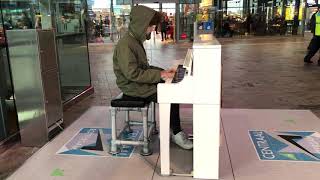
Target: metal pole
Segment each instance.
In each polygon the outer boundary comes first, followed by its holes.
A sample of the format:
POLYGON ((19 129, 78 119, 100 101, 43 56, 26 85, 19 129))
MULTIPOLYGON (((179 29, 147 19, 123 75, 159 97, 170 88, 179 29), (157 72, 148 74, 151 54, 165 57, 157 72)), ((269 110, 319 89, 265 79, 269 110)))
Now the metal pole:
POLYGON ((305 30, 305 26, 306 14, 306 10, 308 7, 308 5, 306 1, 305 0, 303 10, 302 25, 302 36, 304 37, 305 30))
POLYGON ((175 38, 174 38, 176 43, 180 42, 179 41, 180 24, 180 10, 179 5, 180 7, 179 3, 176 3, 176 7, 175 10, 176 8, 175 19, 175 38))
POLYGON ((110 146, 111 150, 109 151, 113 154, 116 154, 117 152, 117 147, 116 143, 117 137, 116 120, 116 112, 115 108, 112 108, 111 106, 110 110, 111 124, 112 130, 111 134, 112 132, 111 148, 110 146))
POLYGON ((5 101, 6 94, 7 90, 6 82, 4 62, 3 62, 4 60, 2 54, 2 50, 0 46, 0 69, 1 67, 0 74, 1 72, 0 77, 0 141, 1 141, 7 137, 6 129, 6 125, 5 123, 7 119, 7 116, 6 111, 7 113, 5 106, 6 106, 5 101))
POLYGON ((110 7, 111 24, 110 27, 110 38, 113 43, 114 41, 113 32, 115 28, 115 20, 114 13, 113 4, 113 0, 111 0, 110 7))

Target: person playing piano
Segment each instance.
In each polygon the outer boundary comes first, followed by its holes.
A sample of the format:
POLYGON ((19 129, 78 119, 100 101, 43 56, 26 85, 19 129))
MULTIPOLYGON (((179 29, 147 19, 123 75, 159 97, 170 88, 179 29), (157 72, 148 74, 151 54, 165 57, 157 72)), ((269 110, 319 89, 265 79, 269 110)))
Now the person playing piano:
MULTIPOLYGON (((143 46, 143 41, 151 39, 151 32, 154 31, 156 25, 160 23, 162 16, 159 12, 147 7, 138 5, 133 7, 131 11, 130 18, 129 30, 119 41, 114 49, 113 62, 113 69, 116 76, 116 84, 123 93, 123 98, 134 99, 143 99, 147 101, 157 102, 157 84, 169 78, 173 78, 175 71, 174 69, 164 70, 161 68, 149 65, 144 47, 143 46)), ((171 104, 170 127, 172 131, 172 141, 182 148, 185 149, 193 149, 193 143, 188 139, 186 134, 181 129, 180 121, 179 104, 171 104)))

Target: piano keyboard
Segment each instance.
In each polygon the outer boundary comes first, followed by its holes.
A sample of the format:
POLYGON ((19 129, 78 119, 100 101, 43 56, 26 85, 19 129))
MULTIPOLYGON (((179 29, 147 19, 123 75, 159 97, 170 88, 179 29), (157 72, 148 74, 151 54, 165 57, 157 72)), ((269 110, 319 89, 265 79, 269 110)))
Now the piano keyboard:
POLYGON ((173 78, 172 83, 177 83, 183 80, 184 77, 186 73, 186 68, 183 67, 183 65, 178 65, 177 69, 173 78))

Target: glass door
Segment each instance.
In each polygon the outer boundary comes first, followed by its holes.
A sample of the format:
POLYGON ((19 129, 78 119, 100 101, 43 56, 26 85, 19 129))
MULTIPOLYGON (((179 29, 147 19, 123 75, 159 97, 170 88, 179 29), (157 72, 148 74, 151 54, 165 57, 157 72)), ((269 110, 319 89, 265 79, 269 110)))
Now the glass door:
POLYGON ((19 131, 18 127, 16 111, 15 104, 13 97, 13 88, 11 78, 10 68, 7 53, 7 47, 5 35, 6 30, 12 29, 11 24, 3 18, 2 13, 2 9, 1 7, 0 16, 0 142, 19 131))
POLYGON ((54 15, 54 19, 55 23, 53 23, 56 28, 57 52, 58 50, 61 86, 62 98, 63 102, 66 102, 75 98, 86 90, 91 87, 91 82, 89 66, 89 59, 87 41, 86 28, 86 9, 87 5, 85 0, 75 0, 69 1, 51 0, 51 9, 54 15))
MULTIPOLYGON (((6 93, 6 84, 4 74, 4 62, 1 52, 0 54, 0 141, 4 140, 5 139, 7 135, 6 130, 6 125, 7 117, 5 105, 6 93)), ((3 30, 3 25, 4 24, 0 23, 0 49, 2 53, 2 49, 5 44, 4 41, 5 40, 3 30)))
POLYGON ((199 9, 198 4, 180 4, 179 7, 179 25, 178 38, 181 40, 185 40, 193 38, 193 28, 196 17, 198 10, 199 9))
POLYGON ((166 17, 167 21, 168 20, 167 35, 167 40, 171 40, 173 41, 175 40, 176 24, 176 4, 174 3, 162 3, 162 11, 166 17))

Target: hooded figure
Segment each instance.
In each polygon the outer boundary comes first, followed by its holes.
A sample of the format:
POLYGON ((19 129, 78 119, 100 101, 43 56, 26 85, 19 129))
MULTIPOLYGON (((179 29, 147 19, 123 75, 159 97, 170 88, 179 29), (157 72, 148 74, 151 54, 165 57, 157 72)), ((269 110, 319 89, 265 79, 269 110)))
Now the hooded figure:
MULTIPOLYGON (((151 32, 154 30, 155 26, 159 24, 161 20, 161 14, 145 6, 134 6, 131 11, 131 19, 128 32, 119 41, 114 51, 113 60, 113 68, 117 79, 116 81, 117 85, 123 93, 122 99, 132 100, 141 99, 150 102, 150 101, 157 102, 157 84, 162 81, 168 78, 172 78, 176 71, 172 69, 166 70, 158 67, 150 66, 147 59, 146 52, 143 46, 143 42, 151 37, 151 32)), ((183 132, 180 125, 179 104, 171 104, 170 125, 172 132, 172 139, 176 144, 185 149, 192 149, 193 145, 191 141, 187 139, 187 135, 183 132)))
POLYGON ((146 34, 148 28, 152 19, 157 12, 147 7, 143 6, 134 6, 131 11, 131 19, 128 32, 119 41, 114 51, 113 60, 113 64, 114 72, 117 78, 116 84, 122 91, 126 95, 137 97, 147 97, 157 92, 157 85, 161 80, 161 72, 163 69, 155 67, 149 65, 143 43, 145 40, 150 39, 151 33, 146 34))

